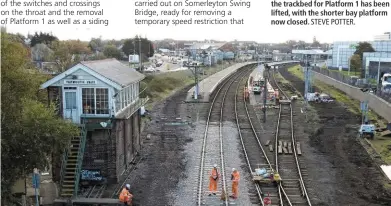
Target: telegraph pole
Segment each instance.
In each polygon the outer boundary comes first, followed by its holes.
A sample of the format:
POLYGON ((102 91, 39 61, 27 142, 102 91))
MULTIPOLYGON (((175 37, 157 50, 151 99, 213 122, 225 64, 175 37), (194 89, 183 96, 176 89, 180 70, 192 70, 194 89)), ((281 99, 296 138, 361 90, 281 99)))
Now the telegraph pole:
POLYGON ((139 59, 140 71, 143 72, 144 71, 142 67, 142 60, 141 53, 142 55, 141 48, 141 37, 138 37, 139 45, 139 59))
POLYGON ((264 80, 265 78, 264 88, 263 95, 264 93, 263 109, 263 121, 265 124, 266 120, 266 112, 267 96, 267 83, 269 79, 268 76, 269 78, 269 70, 270 66, 269 65, 265 65, 264 67, 265 71, 264 73, 265 75, 264 80))
POLYGON ((189 63, 188 61, 187 68, 193 72, 194 76, 195 84, 195 88, 194 99, 196 100, 198 99, 199 91, 199 72, 198 68, 202 66, 196 65, 194 64, 190 65, 190 61, 189 63), (190 69, 193 68, 194 68, 194 71, 190 69))
POLYGON ((311 75, 310 71, 310 67, 308 59, 308 53, 305 57, 304 66, 304 74, 305 84, 305 88, 304 95, 305 93, 304 110, 308 109, 307 108, 308 100, 308 94, 310 87, 310 75, 311 75))

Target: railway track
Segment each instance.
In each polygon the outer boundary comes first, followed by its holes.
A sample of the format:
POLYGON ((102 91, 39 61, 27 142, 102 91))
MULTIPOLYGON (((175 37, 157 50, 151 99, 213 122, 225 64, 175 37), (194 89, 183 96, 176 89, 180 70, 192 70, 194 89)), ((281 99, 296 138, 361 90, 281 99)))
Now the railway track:
MULTIPOLYGON (((209 193, 207 190, 207 186, 209 182, 209 173, 216 163, 220 169, 220 185, 217 191, 224 191, 227 197, 228 193, 226 181, 226 176, 223 147, 222 128, 222 124, 224 103, 228 92, 233 84, 242 76, 247 73, 248 67, 246 67, 239 70, 225 80, 218 88, 211 103, 208 114, 204 133, 199 176, 199 181, 197 199, 197 205, 221 205, 221 201, 220 198, 213 197, 208 197, 209 193)), ((229 205, 228 197, 223 201, 223 205, 229 205)))
MULTIPOLYGON (((293 126, 293 109, 290 101, 282 102, 281 100, 278 117, 275 140, 275 153, 276 169, 282 178, 281 187, 286 196, 282 204, 293 205, 307 205, 311 206, 311 202, 308 196, 306 187, 303 178, 298 157, 298 149, 293 126)), ((285 100, 289 100, 288 96, 281 88, 278 84, 274 76, 274 71, 271 76, 269 71, 269 74, 272 78, 271 84, 279 89, 285 100)))
POLYGON ((86 195, 87 198, 101 198, 106 188, 106 185, 95 185, 89 189, 86 195))
POLYGON ((132 173, 132 171, 136 169, 136 165, 143 159, 141 157, 137 155, 134 160, 132 166, 126 171, 124 171, 128 174, 125 179, 121 184, 116 187, 111 195, 111 198, 118 198, 121 191, 123 189, 130 178, 132 173))
MULTIPOLYGON (((258 118, 254 113, 250 114, 248 105, 246 101, 244 101, 244 95, 240 88, 240 85, 245 86, 239 83, 236 89, 235 102, 235 112, 237 127, 239 135, 241 141, 244 154, 250 173, 254 173, 256 168, 269 168, 274 171, 273 165, 261 143, 260 139, 254 126, 253 120, 258 118)), ((255 188, 257 192, 257 201, 253 197, 252 202, 254 204, 260 204, 264 206, 263 197, 267 196, 271 199, 272 205, 277 206, 282 198, 282 195, 277 186, 272 184, 262 184, 254 183, 255 188)), ((243 81, 244 77, 240 80, 243 81)))

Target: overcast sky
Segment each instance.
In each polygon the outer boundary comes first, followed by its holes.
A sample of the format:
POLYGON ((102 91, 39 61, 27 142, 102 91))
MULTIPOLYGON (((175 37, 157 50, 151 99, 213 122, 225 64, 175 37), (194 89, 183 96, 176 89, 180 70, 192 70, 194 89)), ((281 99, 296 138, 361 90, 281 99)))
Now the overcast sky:
MULTIPOLYGON (((120 39, 132 37, 139 34, 153 40, 157 40, 167 38, 171 38, 179 40, 196 40, 213 39, 227 41, 235 40, 265 42, 283 42, 287 40, 302 40, 310 42, 314 36, 321 42, 345 41, 346 40, 352 41, 373 40, 374 35, 378 35, 391 30, 391 26, 385 26, 391 21, 391 17, 372 17, 356 18, 356 26, 270 26, 271 17, 270 16, 271 5, 269 1, 251 0, 251 8, 239 7, 232 9, 232 17, 239 19, 244 18, 244 25, 211 25, 203 26, 199 25, 169 26, 140 26, 134 24, 135 15, 134 14, 134 1, 126 0, 102 1, 101 3, 105 15, 99 17, 109 19, 109 26, 97 25, 11 25, 7 25, 7 30, 11 32, 19 32, 23 34, 32 33, 38 31, 51 32, 62 40, 71 39, 89 40, 93 37, 97 37, 101 36, 105 39, 120 39)), ((46 15, 45 19, 64 19, 63 15, 55 18, 46 15)), ((160 15, 157 19, 174 19, 171 17, 164 18, 160 15)), ((29 19, 34 18, 30 16, 23 16, 29 19)), ((94 17, 83 17, 88 20, 94 17)), ((160 7, 159 10, 168 8, 166 7, 160 7)), ((186 19, 191 18, 191 17, 181 17, 186 19)), ((181 11, 181 7, 175 7, 181 11)), ((325 8, 329 10, 333 10, 333 8, 325 8)), ((61 8, 51 8, 57 10, 61 8)), ((6 18, 2 15, 1 19, 6 18)), ((193 10, 198 8, 192 7, 193 10)), ((73 15, 73 19, 77 18, 73 15)), ((170 10, 176 9, 173 7, 170 10)))

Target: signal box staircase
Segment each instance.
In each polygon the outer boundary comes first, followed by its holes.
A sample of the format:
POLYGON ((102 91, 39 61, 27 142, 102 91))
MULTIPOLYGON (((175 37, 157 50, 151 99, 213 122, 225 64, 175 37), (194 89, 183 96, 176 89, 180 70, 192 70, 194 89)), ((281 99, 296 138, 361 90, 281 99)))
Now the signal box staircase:
POLYGON ((68 198, 77 197, 79 187, 80 175, 83 160, 84 152, 86 141, 86 130, 84 126, 80 126, 80 135, 72 138, 68 147, 64 151, 62 162, 61 170, 60 193, 60 197, 64 198, 68 198))

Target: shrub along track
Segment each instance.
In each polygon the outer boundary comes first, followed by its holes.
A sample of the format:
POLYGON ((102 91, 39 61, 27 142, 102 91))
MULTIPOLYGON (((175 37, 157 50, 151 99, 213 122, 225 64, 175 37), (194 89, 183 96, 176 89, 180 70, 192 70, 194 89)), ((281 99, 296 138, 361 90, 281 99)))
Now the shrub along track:
MULTIPOLYGON (((343 106, 336 102, 334 103, 312 104, 320 120, 317 124, 317 128, 312 133, 309 140, 310 145, 319 153, 323 154, 328 162, 327 164, 308 166, 307 168, 308 174, 313 174, 316 178, 312 179, 310 187, 314 188, 320 200, 319 205, 391 205, 391 195, 383 188, 384 178, 381 173, 376 167, 367 153, 356 140, 357 134, 356 130, 352 129, 350 125, 356 125, 360 124, 360 118, 352 114, 343 106), (323 169, 328 171, 328 176, 324 177, 316 176, 317 167, 323 167, 323 169), (332 182, 332 184, 325 184, 325 182, 332 182)), ((304 83, 302 80, 288 72, 287 69, 280 69, 281 75, 287 80, 303 95, 304 87, 304 83)))

